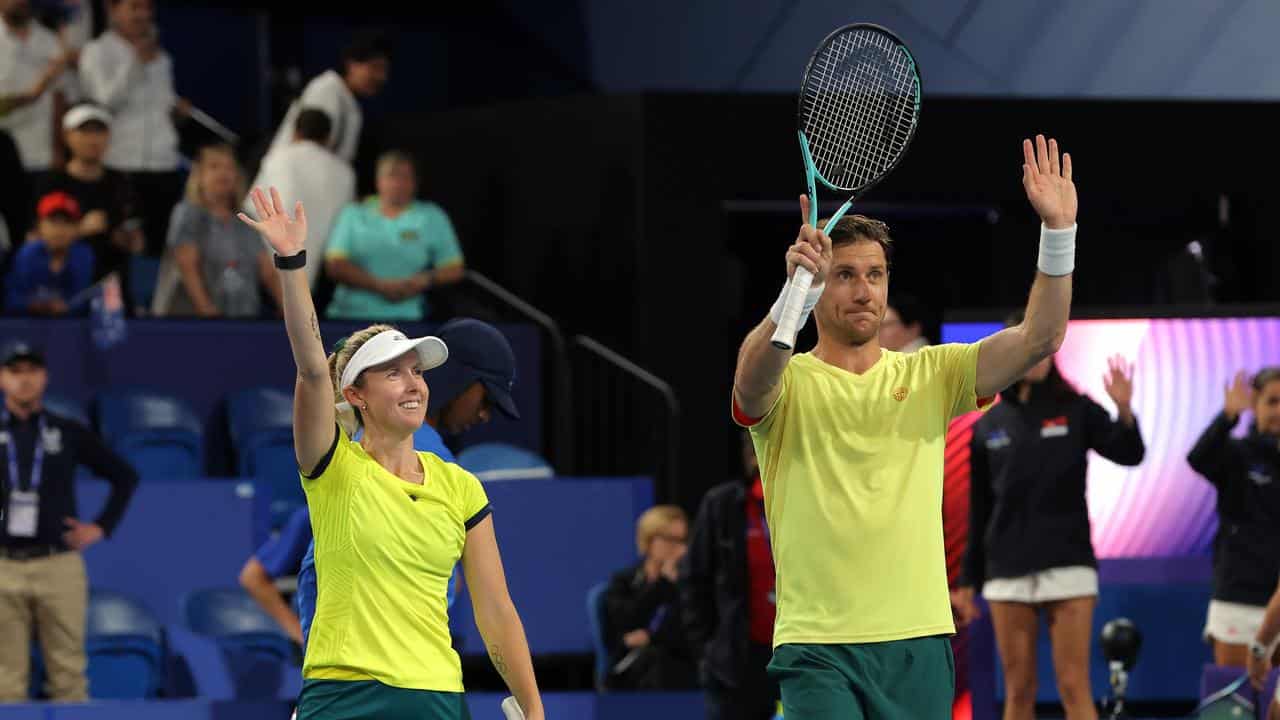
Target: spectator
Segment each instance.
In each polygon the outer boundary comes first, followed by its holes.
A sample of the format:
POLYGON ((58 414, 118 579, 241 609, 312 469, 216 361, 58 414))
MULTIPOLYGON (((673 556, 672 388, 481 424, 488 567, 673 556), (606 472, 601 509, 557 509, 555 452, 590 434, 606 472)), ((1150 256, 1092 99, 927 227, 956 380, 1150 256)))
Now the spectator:
MULTIPOLYGON (((4 178, 6 191, 0 194, 0 220, 5 225, 0 233, 8 239, 7 243, 0 247, 0 251, 11 251, 19 243, 23 240, 32 226, 31 218, 34 209, 31 187, 21 161, 19 152, 10 132, 0 126, 0 178, 4 178)), ((8 253, 0 252, 0 259, 8 253)))
MULTIPOLYGON (((1097 561, 1092 544, 1086 493, 1087 456, 1091 450, 1119 465, 1133 466, 1141 463, 1146 450, 1132 406, 1132 369, 1118 356, 1109 359, 1103 387, 1118 410, 1114 421, 1105 409, 1065 381, 1051 356, 1034 365, 1019 382, 1001 392, 1001 402, 988 410, 974 426, 971 447, 969 539, 961 582, 951 597, 961 626, 979 616, 973 593, 978 589, 989 604, 1006 686, 1006 718, 1024 718, 1034 716, 1037 676, 1036 641, 1041 613, 1048 621, 1057 686, 1068 718, 1097 718, 1089 677, 1092 618, 1098 595, 1097 561)), ((1008 320, 1008 328, 1022 325, 1023 312, 1008 320)))
POLYGON ((354 163, 363 121, 362 113, 357 97, 372 97, 380 91, 387 81, 390 63, 390 49, 386 37, 380 32, 366 30, 357 34, 341 54, 342 74, 330 69, 310 81, 297 101, 291 105, 269 148, 268 155, 288 146, 292 142, 301 108, 315 108, 324 111, 330 118, 331 130, 324 144, 338 156, 349 164, 354 163))
POLYGON ((7 463, 0 463, 0 501, 6 510, 0 526, 0 704, 26 701, 29 685, 30 640, 39 637, 47 675, 46 692, 53 701, 80 702, 87 701, 85 630, 88 596, 85 568, 80 551, 111 535, 122 518, 138 479, 131 466, 103 445, 97 435, 76 422, 44 410, 41 404, 48 379, 44 354, 23 341, 13 341, 0 352, 0 387, 5 395, 0 420, 7 463), (92 522, 78 521, 74 477, 79 465, 111 483, 112 490, 101 514, 92 522))
POLYGON ((244 180, 232 149, 225 145, 210 145, 200 151, 189 175, 185 199, 173 208, 168 241, 168 256, 162 266, 153 307, 155 315, 196 315, 204 317, 255 317, 260 311, 259 284, 265 287, 280 305, 280 284, 264 245, 254 232, 235 217, 238 200, 244 196, 244 180))
POLYGON ((92 282, 94 270, 94 253, 87 244, 78 240, 81 212, 76 200, 64 192, 55 192, 42 197, 37 207, 37 239, 22 245, 16 254, 6 282, 5 310, 11 313, 41 315, 63 315, 75 309, 92 282))
POLYGON ((1259 371, 1250 382, 1242 371, 1226 389, 1223 410, 1210 424, 1187 456, 1188 464, 1216 488, 1219 525, 1214 544, 1214 585, 1203 636, 1213 643, 1215 664, 1244 668, 1247 664, 1249 644, 1259 632, 1266 606, 1280 574, 1280 528, 1275 521, 1280 515, 1280 454, 1277 450, 1277 440, 1280 436, 1280 368, 1271 367, 1259 371), (1246 437, 1238 439, 1230 436, 1244 411, 1252 409, 1254 422, 1246 437))
POLYGON ((107 0, 110 28, 86 46, 81 54, 82 83, 89 98, 113 113, 112 138, 106 156, 106 165, 127 172, 137 192, 149 254, 159 257, 164 248, 169 212, 180 196, 178 136, 171 114, 187 115, 190 103, 175 94, 172 61, 160 45, 151 0, 107 0))
POLYGON ((421 321, 427 314, 424 291, 459 282, 464 274, 463 258, 452 224, 443 209, 433 203, 415 200, 416 180, 413 160, 403 152, 391 151, 380 157, 377 166, 377 196, 359 204, 346 206, 340 214, 326 250, 326 272, 338 285, 327 313, 329 318, 421 321))
POLYGON ((642 690, 673 690, 697 687, 697 673, 683 625, 679 593, 677 587, 679 565, 687 550, 687 523, 684 511, 675 506, 662 505, 649 508, 637 521, 637 547, 643 559, 638 565, 618 572, 611 579, 606 591, 606 627, 611 646, 611 668, 604 684, 611 689, 642 690))
POLYGON ((888 304, 880 329, 880 344, 886 349, 907 353, 911 353, 930 345, 929 338, 924 334, 923 325, 924 307, 914 296, 903 294, 896 294, 888 304))
POLYGON ((135 214, 136 207, 131 185, 123 173, 105 166, 104 159, 110 139, 111 115, 102 108, 89 104, 81 104, 70 109, 61 121, 65 140, 71 155, 64 169, 52 171, 37 185, 37 197, 53 192, 64 192, 76 200, 83 215, 79 227, 79 234, 93 250, 95 262, 94 280, 113 272, 124 274, 128 266, 128 256, 143 251, 144 239, 135 214))
POLYGON ((60 105, 75 92, 67 69, 72 66, 72 55, 63 47, 54 33, 34 20, 29 0, 0 0, 0 127, 10 132, 17 146, 25 171, 35 175, 45 172, 55 165, 56 131, 56 118, 61 115, 60 105))
POLYGON ((772 638, 775 615, 775 576, 765 515, 763 487, 750 433, 742 432, 743 476, 709 489, 703 499, 693 529, 692 540, 684 564, 680 586, 685 625, 695 658, 700 658, 700 678, 705 689, 708 720, 769 720, 775 715, 779 693, 778 685, 766 672, 772 653, 772 638))
MULTIPOLYGON (((349 163, 341 159, 326 147, 332 125, 330 118, 325 111, 315 108, 304 108, 297 114, 292 142, 274 149, 265 157, 253 186, 276 187, 287 207, 300 200, 308 210, 309 236, 307 240, 309 254, 317 258, 323 257, 334 222, 342 208, 355 199, 355 175, 349 163)), ((321 263, 307 265, 308 280, 314 292, 321 263)), ((244 205, 246 213, 254 216, 251 200, 246 197, 244 205)))

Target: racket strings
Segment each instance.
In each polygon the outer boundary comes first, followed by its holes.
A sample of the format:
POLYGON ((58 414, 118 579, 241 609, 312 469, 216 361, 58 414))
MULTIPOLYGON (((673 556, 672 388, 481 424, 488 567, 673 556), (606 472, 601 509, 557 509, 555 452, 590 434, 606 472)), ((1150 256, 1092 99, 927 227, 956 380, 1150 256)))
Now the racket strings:
POLYGON ((919 86, 914 64, 908 52, 887 35, 865 29, 858 29, 835 37, 817 56, 806 78, 802 98, 803 129, 808 140, 815 167, 826 181, 835 187, 852 190, 871 183, 888 170, 902 153, 911 137, 918 113, 919 86))

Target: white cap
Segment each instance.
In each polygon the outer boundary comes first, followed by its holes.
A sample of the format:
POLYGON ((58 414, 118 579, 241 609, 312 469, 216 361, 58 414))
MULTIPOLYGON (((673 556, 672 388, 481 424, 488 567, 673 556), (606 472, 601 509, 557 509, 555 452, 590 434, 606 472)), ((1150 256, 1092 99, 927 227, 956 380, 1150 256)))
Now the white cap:
POLYGON ((81 104, 70 109, 64 115, 62 125, 64 130, 72 130, 80 127, 87 122, 96 120, 110 127, 112 120, 111 114, 101 107, 90 104, 81 104))
MULTIPOLYGON (((448 348, 441 339, 431 336, 410 339, 398 330, 386 330, 365 341, 348 362, 343 371, 340 382, 340 391, 352 386, 362 371, 395 359, 411 351, 416 351, 423 370, 429 370, 444 364, 448 357, 448 348)), ((356 427, 354 410, 346 401, 335 404, 340 422, 350 435, 356 427)))

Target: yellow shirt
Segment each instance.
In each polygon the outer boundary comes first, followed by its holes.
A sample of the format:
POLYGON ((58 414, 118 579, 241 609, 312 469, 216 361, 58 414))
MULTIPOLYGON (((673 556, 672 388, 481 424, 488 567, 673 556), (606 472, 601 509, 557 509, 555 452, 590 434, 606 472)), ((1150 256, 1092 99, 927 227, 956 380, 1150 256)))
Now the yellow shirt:
POLYGON ((450 642, 446 596, 449 577, 462 552, 467 530, 489 514, 489 504, 481 484, 472 474, 427 452, 418 453, 426 477, 422 486, 405 482, 382 467, 340 430, 331 458, 316 478, 302 477, 313 528, 317 582, 317 604, 302 673, 306 679, 375 680, 394 687, 451 692, 463 692, 460 661, 450 642))
POLYGON ((885 350, 877 363, 859 376, 805 354, 793 356, 783 374, 780 396, 767 415, 750 427, 760 465, 776 572, 777 615, 773 646, 791 643, 860 643, 898 640, 955 632, 949 602, 941 511, 945 436, 949 419, 976 408, 975 379, 979 344, 932 346, 909 355, 885 350))

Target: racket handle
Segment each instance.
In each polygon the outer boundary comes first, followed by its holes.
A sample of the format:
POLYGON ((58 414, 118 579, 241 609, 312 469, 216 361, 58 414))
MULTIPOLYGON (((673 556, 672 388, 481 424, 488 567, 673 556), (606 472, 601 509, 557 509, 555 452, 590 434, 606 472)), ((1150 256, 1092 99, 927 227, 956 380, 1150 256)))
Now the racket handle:
POLYGON ((797 334, 799 330, 801 316, 805 299, 812 285, 813 274, 803 267, 796 267, 790 285, 783 307, 779 323, 771 339, 773 346, 782 350, 793 350, 797 334))
POLYGON ((517 701, 514 697, 509 696, 502 702, 501 707, 506 720, 525 720, 525 716, 517 701))

